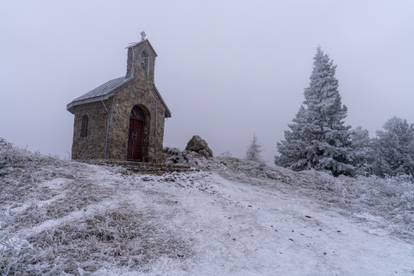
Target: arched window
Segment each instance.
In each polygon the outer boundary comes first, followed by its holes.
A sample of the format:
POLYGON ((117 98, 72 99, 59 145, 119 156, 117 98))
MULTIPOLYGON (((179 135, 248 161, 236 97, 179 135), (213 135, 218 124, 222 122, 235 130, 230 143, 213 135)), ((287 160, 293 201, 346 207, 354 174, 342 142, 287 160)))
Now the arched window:
POLYGON ((81 131, 80 135, 82 138, 87 137, 88 133, 88 117, 87 115, 83 115, 82 117, 81 126, 81 131))
POLYGON ((149 61, 149 57, 148 55, 144 50, 141 54, 141 66, 143 70, 144 70, 146 74, 148 73, 149 61))

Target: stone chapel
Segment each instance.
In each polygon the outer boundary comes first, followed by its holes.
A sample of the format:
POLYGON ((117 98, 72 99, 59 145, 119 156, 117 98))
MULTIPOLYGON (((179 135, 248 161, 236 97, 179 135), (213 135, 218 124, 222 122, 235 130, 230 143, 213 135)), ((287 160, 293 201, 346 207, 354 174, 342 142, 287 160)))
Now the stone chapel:
POLYGON ((163 161, 163 146, 164 124, 165 118, 171 117, 171 113, 155 85, 154 80, 155 59, 157 55, 149 41, 145 37, 142 33, 142 40, 128 47, 126 75, 109 81, 87 93, 75 99, 67 105, 67 110, 74 115, 74 125, 72 151, 72 159, 80 160, 97 159, 124 160, 159 163, 163 161))

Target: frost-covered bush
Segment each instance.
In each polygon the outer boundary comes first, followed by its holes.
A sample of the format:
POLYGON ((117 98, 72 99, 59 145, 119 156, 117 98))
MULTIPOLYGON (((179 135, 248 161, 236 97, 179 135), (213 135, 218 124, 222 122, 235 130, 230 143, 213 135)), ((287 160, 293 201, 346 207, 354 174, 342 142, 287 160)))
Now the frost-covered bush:
POLYGON ((166 257, 174 259, 179 259, 187 257, 192 254, 189 244, 171 233, 156 221, 150 211, 137 212, 132 210, 129 206, 123 206, 115 210, 109 210, 102 214, 91 217, 87 217, 75 223, 68 223, 39 233, 31 236, 26 244, 20 247, 12 246, 0 251, 0 275, 40 275, 47 274, 58 275, 66 273, 79 276, 81 272, 85 273, 97 271, 104 263, 114 266, 141 269, 160 257, 166 257))
POLYGON ((210 159, 201 154, 194 151, 185 150, 183 151, 177 148, 170 148, 166 147, 164 150, 165 157, 165 161, 167 165, 182 165, 194 167, 203 166, 202 164, 212 164, 215 162, 210 160, 208 160, 210 159))
POLYGON ((176 148, 172 148, 166 147, 165 149, 164 147, 164 152, 167 165, 168 164, 184 164, 188 163, 188 159, 185 154, 180 149, 176 148))
POLYGON ((349 211, 353 214, 358 215, 367 213, 373 216, 382 218, 387 222, 382 225, 390 229, 389 231, 406 238, 414 239, 414 192, 414 183, 411 176, 401 176, 384 178, 376 176, 360 176, 356 178, 345 177, 335 178, 326 174, 311 171, 302 173, 303 176, 302 181, 295 181, 290 185, 299 186, 302 192, 316 198, 324 203, 328 203, 333 207, 339 207, 349 211))
POLYGON ((78 172, 76 169, 82 166, 75 162, 71 162, 71 167, 67 166, 69 161, 65 161, 52 157, 31 152, 15 147, 0 137, 0 183, 1 187, 0 200, 0 211, 4 211, 2 206, 17 204, 24 202, 29 202, 34 198, 42 200, 54 195, 45 193, 49 187, 40 187, 38 184, 45 181, 61 177, 64 178, 73 179, 78 172))
MULTIPOLYGON (((190 242, 165 227, 156 210, 149 208, 138 209, 119 198, 113 198, 120 190, 126 194, 136 183, 142 184, 144 177, 126 174, 124 170, 117 168, 101 167, 61 160, 19 149, 0 138, 0 275, 86 275, 105 265, 132 268, 140 270, 159 258, 181 259, 186 258, 192 254, 190 242)), ((174 176, 173 181, 180 181, 180 176, 169 175, 161 177, 154 177, 149 181, 166 181, 174 176)), ((200 185, 199 189, 208 189, 200 185)))
POLYGON ((261 164, 235 158, 217 158, 207 163, 203 163, 201 167, 216 171, 229 178, 248 183, 256 183, 260 185, 270 185, 289 192, 293 189, 304 195, 314 198, 324 205, 328 205, 335 208, 340 208, 358 216, 365 213, 385 219, 384 227, 388 227, 389 231, 408 239, 414 240, 414 179, 410 176, 405 175, 384 178, 376 176, 359 176, 355 178, 346 176, 334 177, 328 172, 323 172, 312 170, 297 172, 280 167, 271 167, 261 164))

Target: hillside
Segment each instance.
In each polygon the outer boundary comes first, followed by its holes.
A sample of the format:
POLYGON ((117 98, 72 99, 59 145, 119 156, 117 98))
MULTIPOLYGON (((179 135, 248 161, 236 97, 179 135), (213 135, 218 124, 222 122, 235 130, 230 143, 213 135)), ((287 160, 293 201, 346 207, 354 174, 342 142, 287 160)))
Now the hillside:
POLYGON ((193 156, 189 163, 199 170, 186 173, 171 173, 158 176, 134 174, 121 167, 98 166, 57 159, 19 149, 0 138, 0 275, 120 275, 400 275, 414 275, 414 185, 404 179, 352 178, 334 178, 326 174, 312 171, 299 173, 232 158, 199 159, 193 156))

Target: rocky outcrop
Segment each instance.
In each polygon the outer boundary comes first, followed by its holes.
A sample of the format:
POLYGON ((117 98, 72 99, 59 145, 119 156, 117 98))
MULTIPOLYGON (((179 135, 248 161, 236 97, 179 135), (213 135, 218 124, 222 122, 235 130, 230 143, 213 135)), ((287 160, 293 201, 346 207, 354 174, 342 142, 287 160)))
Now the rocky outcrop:
POLYGON ((165 159, 165 163, 168 164, 185 164, 189 161, 185 153, 180 150, 181 149, 175 148, 171 148, 168 147, 164 148, 165 159))
POLYGON ((208 145, 208 143, 199 136, 195 134, 187 144, 186 149, 186 151, 192 151, 197 153, 207 158, 209 158, 213 157, 213 152, 208 145))

